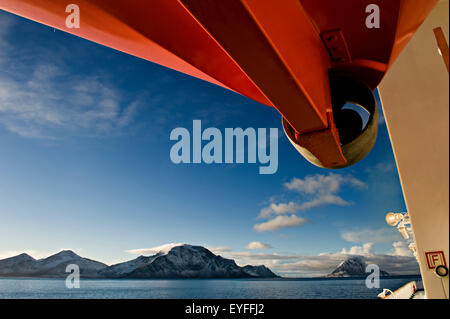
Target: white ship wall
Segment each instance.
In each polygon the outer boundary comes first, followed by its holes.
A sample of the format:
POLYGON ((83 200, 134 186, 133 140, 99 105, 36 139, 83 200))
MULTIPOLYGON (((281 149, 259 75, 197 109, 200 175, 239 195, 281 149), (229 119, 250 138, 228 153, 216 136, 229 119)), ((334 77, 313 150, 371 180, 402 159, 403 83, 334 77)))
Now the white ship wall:
POLYGON ((394 152, 408 211, 413 225, 414 237, 418 251, 425 291, 428 298, 448 298, 448 279, 442 280, 434 274, 433 270, 428 269, 425 252, 444 250, 447 268, 449 264, 449 75, 438 49, 437 43, 433 31, 434 27, 442 27, 448 43, 449 19, 449 0, 440 1, 389 71, 379 88, 388 129, 394 152))

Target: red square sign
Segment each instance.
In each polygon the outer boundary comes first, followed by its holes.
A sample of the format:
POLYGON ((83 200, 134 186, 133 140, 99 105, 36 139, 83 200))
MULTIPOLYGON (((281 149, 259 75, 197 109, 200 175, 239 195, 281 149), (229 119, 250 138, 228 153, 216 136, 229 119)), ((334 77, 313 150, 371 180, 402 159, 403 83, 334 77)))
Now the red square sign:
POLYGON ((442 265, 446 266, 446 262, 444 252, 442 251, 434 251, 430 252, 425 252, 426 259, 427 261, 428 269, 435 269, 437 266, 442 265))

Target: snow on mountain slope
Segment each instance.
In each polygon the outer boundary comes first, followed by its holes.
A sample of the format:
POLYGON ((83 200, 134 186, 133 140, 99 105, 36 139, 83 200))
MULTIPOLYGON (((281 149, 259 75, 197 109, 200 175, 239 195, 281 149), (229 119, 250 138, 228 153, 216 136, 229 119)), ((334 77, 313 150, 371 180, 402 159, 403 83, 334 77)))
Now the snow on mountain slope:
POLYGON ((84 276, 95 277, 100 269, 107 267, 105 264, 85 258, 81 257, 69 250, 65 250, 43 259, 36 260, 29 255, 23 254, 5 259, 0 261, 0 275, 17 276, 29 276, 56 277, 67 276, 66 270, 66 266, 70 264, 75 264, 79 266, 81 275, 84 276))
POLYGON ((103 277, 112 278, 119 278, 124 276, 130 273, 136 269, 140 267, 150 263, 157 257, 161 255, 160 253, 153 256, 145 257, 147 256, 140 256, 135 259, 125 262, 116 264, 105 268, 99 271, 99 275, 103 277))
POLYGON ((249 277, 234 261, 217 256, 208 250, 200 246, 183 245, 174 247, 166 254, 159 256, 151 263, 138 268, 129 274, 127 277, 138 278, 212 278, 216 277, 225 278, 232 278, 249 277))
MULTIPOLYGON (((365 277, 370 273, 366 273, 366 264, 363 259, 363 257, 357 256, 352 256, 341 262, 335 270, 330 274, 325 277, 365 277)), ((386 271, 380 270, 380 276, 390 276, 386 271)))
POLYGON ((32 257, 24 253, 19 255, 1 260, 0 261, 0 275, 19 274, 26 273, 30 271, 35 266, 36 260, 32 257))
POLYGON ((246 273, 254 277, 267 278, 276 277, 276 276, 270 269, 263 265, 256 266, 248 265, 246 266, 244 266, 243 269, 246 273))
POLYGON ((224 258, 216 255, 204 247, 184 244, 176 244, 169 247, 165 246, 154 255, 148 257, 144 256, 125 262, 109 266, 96 261, 81 257, 71 251, 66 250, 43 259, 37 260, 25 254, 5 259, 0 261, 0 275, 7 276, 64 277, 68 275, 65 271, 67 264, 75 264, 79 266, 81 276, 95 278, 249 278, 253 277, 262 278, 278 277, 265 266, 250 266, 241 267, 236 264, 234 260, 224 258))
POLYGON ((184 245, 173 246, 167 253, 162 252, 158 255, 149 263, 142 265, 125 276, 129 278, 237 278, 260 277, 277 277, 270 270, 262 272, 262 268, 251 268, 254 266, 240 267, 232 260, 223 258, 214 254, 206 248, 200 246, 184 245))
POLYGON ((67 265, 71 264, 75 264, 79 266, 80 270, 80 274, 86 276, 93 277, 97 276, 98 271, 108 266, 100 262, 96 261, 86 258, 81 257, 72 251, 69 250, 65 250, 46 258, 38 260, 38 268, 36 272, 38 274, 50 276, 55 276, 68 275, 65 271, 67 265))

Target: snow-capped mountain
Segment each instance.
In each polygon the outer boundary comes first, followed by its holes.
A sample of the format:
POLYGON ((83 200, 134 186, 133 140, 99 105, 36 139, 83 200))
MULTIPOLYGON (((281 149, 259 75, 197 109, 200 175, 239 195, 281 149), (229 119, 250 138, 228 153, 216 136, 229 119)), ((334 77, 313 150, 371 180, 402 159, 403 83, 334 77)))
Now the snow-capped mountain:
MULTIPOLYGON (((339 264, 337 268, 330 274, 325 277, 365 277, 370 273, 366 273, 366 266, 367 266, 362 257, 357 256, 353 256, 348 258, 339 264)), ((380 270, 380 276, 390 276, 386 271, 380 270)))
POLYGON ((32 257, 25 253, 12 257, 0 260, 0 275, 16 275, 25 274, 29 272, 34 268, 37 261, 32 257))
POLYGON ((67 276, 66 270, 66 266, 70 264, 75 264, 79 266, 81 276, 88 277, 97 277, 99 269, 104 269, 107 265, 96 261, 81 257, 70 250, 64 250, 56 254, 50 256, 46 258, 37 260, 26 254, 22 254, 17 256, 8 258, 0 261, 0 275, 5 276, 53 277, 67 276))
POLYGON ((103 269, 108 266, 103 263, 89 259, 81 257, 72 251, 68 250, 65 250, 44 259, 38 260, 38 270, 42 275, 49 276, 55 276, 68 275, 65 271, 67 264, 75 264, 79 266, 81 276, 90 277, 96 277, 99 270, 103 269))
POLYGON ((140 256, 135 259, 125 262, 116 264, 105 268, 99 271, 99 275, 102 277, 113 278, 121 278, 126 276, 132 272, 140 267, 150 264, 155 258, 163 254, 159 253, 155 255, 147 257, 145 256, 140 256))
POLYGON ((214 254, 203 246, 185 245, 178 245, 169 249, 159 251, 154 256, 141 256, 132 260, 110 266, 96 261, 81 257, 71 251, 66 250, 43 259, 36 260, 31 256, 24 254, 0 260, 0 276, 54 277, 64 277, 68 275, 65 271, 67 264, 77 264, 80 268, 81 277, 100 278, 253 278, 265 278, 278 277, 272 271, 264 266, 251 266, 239 267, 234 260, 224 258, 214 254))
POLYGON ((264 266, 250 266, 240 267, 233 260, 224 258, 216 255, 204 247, 188 245, 180 245, 172 248, 168 251, 163 251, 151 257, 140 257, 132 261, 112 266, 102 272, 111 277, 142 278, 242 278, 257 277, 261 278, 276 277, 276 275, 264 266), (129 268, 131 262, 133 266, 138 266, 128 273, 121 271, 129 268), (112 271, 113 267, 119 271, 115 275, 112 271))
POLYGON ((254 277, 265 278, 267 278, 276 277, 272 271, 264 265, 254 266, 253 266, 248 265, 243 267, 243 270, 250 275, 254 277))

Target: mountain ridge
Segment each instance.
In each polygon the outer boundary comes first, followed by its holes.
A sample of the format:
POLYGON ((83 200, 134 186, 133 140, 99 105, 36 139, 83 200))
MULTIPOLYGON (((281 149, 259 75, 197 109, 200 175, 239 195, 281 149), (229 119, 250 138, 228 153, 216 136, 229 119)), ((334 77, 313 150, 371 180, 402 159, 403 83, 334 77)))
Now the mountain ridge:
MULTIPOLYGON (((346 259, 339 264, 336 269, 329 274, 324 277, 330 278, 351 277, 365 277, 369 274, 366 270, 366 264, 362 256, 351 256, 346 259)), ((391 276, 385 271, 380 269, 380 276, 391 276)))
POLYGON ((225 258, 215 254, 203 247, 184 244, 176 246, 165 252, 161 251, 151 256, 140 256, 131 260, 109 266, 103 263, 80 256, 70 250, 64 250, 45 258, 37 260, 25 253, 15 256, 0 260, 0 276, 13 277, 37 277, 46 278, 67 277, 66 268, 68 264, 77 264, 80 269, 80 276, 86 278, 149 278, 240 278, 274 278, 279 277, 268 268, 263 265, 256 266, 248 265, 242 267, 237 265, 234 260, 225 258))
MULTIPOLYGON (((150 256, 141 255, 134 259, 112 265, 108 265, 94 260, 82 257, 70 250, 63 250, 53 255, 40 259, 36 259, 25 253, 0 260, 0 276, 7 277, 23 277, 58 278, 67 276, 66 267, 70 264, 77 264, 80 268, 80 276, 84 278, 113 279, 159 279, 192 278, 281 278, 264 265, 250 265, 240 266, 233 260, 216 255, 204 247, 185 244, 178 244, 167 249, 163 249, 150 256)), ((332 272, 327 275, 315 278, 342 278, 365 277, 369 274, 365 272, 367 266, 362 256, 350 256, 341 262, 332 272)), ((385 271, 380 269, 380 276, 391 276, 385 271)))

